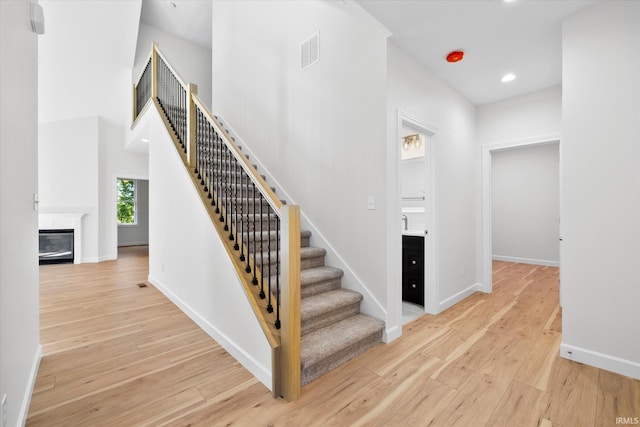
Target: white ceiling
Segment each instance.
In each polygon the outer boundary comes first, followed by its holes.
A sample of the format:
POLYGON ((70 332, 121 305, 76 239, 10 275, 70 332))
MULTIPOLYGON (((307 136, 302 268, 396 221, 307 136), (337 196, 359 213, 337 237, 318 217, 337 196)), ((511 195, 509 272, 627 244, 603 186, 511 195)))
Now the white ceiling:
POLYGON ((212 11, 211 0, 142 0, 141 21, 162 29, 167 32, 206 48, 211 49, 212 45, 212 11))
POLYGON ((393 33, 391 41, 415 58, 475 105, 480 105, 560 84, 561 80, 561 25, 563 18, 597 3, 597 1, 569 0, 519 0, 508 2, 500 0, 357 0, 357 3, 377 19, 393 33), (445 61, 446 54, 454 50, 464 50, 465 56, 461 62, 449 63, 445 61), (502 83, 500 79, 505 73, 514 73, 517 77, 513 82, 502 83))
MULTIPOLYGON (((597 0, 482 0, 355 0, 359 5, 377 19, 393 33, 390 40, 424 65, 475 105, 480 105, 561 84, 561 24, 563 19, 598 2, 597 0), (445 61, 445 57, 451 50, 464 50, 464 61, 452 64, 445 61), (518 77, 510 83, 501 83, 500 78, 509 71, 518 77)), ((143 0, 141 20, 204 47, 211 48, 211 0, 143 0)))

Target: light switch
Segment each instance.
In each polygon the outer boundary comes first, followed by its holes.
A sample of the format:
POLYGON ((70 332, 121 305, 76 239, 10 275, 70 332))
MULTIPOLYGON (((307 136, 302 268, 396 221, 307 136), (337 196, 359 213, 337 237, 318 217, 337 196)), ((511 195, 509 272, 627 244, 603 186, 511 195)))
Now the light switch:
POLYGON ((368 210, 374 210, 375 208, 375 198, 373 195, 369 195, 367 201, 367 206, 368 210))

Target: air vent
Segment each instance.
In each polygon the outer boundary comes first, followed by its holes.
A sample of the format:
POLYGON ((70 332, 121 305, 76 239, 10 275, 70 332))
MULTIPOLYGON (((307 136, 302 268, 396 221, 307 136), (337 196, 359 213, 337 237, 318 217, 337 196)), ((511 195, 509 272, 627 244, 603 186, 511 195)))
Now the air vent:
POLYGON ((301 54, 301 72, 319 61, 319 54, 320 50, 319 43, 319 32, 318 32, 303 43, 300 50, 301 54))

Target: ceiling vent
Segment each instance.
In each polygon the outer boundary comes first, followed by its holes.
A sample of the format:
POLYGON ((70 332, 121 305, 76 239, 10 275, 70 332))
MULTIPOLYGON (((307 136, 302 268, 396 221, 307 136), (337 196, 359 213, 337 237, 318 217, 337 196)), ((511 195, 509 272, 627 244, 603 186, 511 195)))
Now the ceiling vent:
POLYGON ((319 43, 319 32, 316 33, 302 44, 300 49, 301 57, 301 72, 319 61, 319 54, 320 50, 319 43))

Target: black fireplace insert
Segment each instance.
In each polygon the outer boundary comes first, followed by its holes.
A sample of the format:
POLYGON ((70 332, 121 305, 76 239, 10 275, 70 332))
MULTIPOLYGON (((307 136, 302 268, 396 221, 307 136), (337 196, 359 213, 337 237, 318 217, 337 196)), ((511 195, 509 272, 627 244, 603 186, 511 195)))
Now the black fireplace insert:
POLYGON ((48 230, 44 230, 39 230, 39 264, 74 263, 74 229, 64 229, 48 230))

